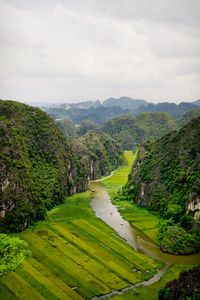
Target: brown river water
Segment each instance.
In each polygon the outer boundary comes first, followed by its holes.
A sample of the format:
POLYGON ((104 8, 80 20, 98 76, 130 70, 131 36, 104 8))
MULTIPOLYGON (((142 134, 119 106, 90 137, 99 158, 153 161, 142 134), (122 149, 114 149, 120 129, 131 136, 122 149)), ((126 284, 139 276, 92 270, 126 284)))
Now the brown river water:
MULTIPOLYGON (((162 252, 158 246, 143 233, 139 230, 137 228, 133 227, 125 220, 123 218, 118 211, 117 207, 112 204, 110 197, 106 188, 100 181, 96 182, 94 181, 90 183, 90 188, 93 192, 93 197, 91 201, 91 206, 97 217, 101 219, 116 231, 122 239, 123 239, 137 251, 155 259, 162 261, 168 265, 173 264, 200 264, 200 254, 188 255, 187 256, 183 255, 179 256, 167 254, 162 252)), ((159 277, 154 282, 158 280, 162 275, 161 273, 159 277)))

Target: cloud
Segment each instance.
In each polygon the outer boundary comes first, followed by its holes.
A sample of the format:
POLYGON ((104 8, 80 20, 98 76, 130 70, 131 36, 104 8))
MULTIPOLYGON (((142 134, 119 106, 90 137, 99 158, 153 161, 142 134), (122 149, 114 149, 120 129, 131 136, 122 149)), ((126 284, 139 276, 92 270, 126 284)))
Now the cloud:
POLYGON ((30 99, 52 101, 76 101, 126 95, 138 98, 144 98, 154 101, 188 100, 198 98, 200 93, 199 75, 200 65, 199 59, 200 51, 199 27, 200 19, 199 1, 179 0, 147 1, 123 0, 125 1, 113 0, 106 1, 86 0, 63 1, 55 0, 28 1, 22 0, 0 0, 0 39, 1 43, 0 64, 0 82, 1 98, 30 99))

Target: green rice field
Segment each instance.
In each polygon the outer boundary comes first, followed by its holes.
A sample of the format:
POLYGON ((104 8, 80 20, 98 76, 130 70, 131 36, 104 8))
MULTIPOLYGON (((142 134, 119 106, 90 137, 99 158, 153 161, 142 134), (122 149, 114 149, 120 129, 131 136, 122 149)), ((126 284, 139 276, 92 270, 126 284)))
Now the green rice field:
POLYGON ((48 213, 48 219, 38 223, 34 226, 23 232, 17 235, 22 239, 28 242, 32 253, 32 257, 26 259, 17 270, 0 279, 0 300, 21 299, 27 300, 38 299, 90 299, 96 295, 100 295, 109 293, 113 290, 119 290, 148 278, 154 274, 159 266, 159 263, 148 257, 134 251, 129 245, 119 238, 116 232, 95 216, 90 206, 90 192, 80 193, 66 199, 65 203, 56 207, 48 213))

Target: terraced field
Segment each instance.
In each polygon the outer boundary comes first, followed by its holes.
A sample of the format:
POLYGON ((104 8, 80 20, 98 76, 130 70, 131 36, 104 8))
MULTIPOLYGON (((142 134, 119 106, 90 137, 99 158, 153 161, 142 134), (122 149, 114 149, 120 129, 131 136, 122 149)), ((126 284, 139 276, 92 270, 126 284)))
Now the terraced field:
POLYGON ((32 252, 32 257, 25 260, 21 267, 18 268, 16 272, 11 272, 7 276, 0 279, 0 299, 4 300, 17 299, 28 300, 37 299, 90 299, 94 296, 110 293, 114 289, 118 290, 148 278, 155 272, 159 264, 153 260, 139 253, 134 251, 129 245, 122 241, 112 229, 99 219, 95 215, 90 207, 90 193, 86 192, 68 198, 65 203, 53 209, 48 215, 48 220, 39 223, 18 235, 30 244, 30 248, 32 252))

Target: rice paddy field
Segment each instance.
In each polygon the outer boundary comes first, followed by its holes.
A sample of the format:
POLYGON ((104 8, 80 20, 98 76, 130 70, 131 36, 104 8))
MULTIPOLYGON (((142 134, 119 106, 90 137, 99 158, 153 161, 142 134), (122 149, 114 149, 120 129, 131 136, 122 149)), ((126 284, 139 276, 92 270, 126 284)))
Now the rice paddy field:
MULTIPOLYGON (((121 239, 113 229, 97 218, 90 206, 91 194, 89 191, 67 198, 63 204, 56 207, 48 213, 47 220, 37 223, 25 231, 16 235, 28 242, 33 255, 26 259, 17 270, 0 279, 0 300, 20 299, 25 300, 56 299, 92 299, 96 296, 108 294, 115 290, 120 290, 136 283, 144 281, 153 276, 162 264, 136 251, 121 239)), ((154 241, 156 241, 157 225, 160 219, 146 210, 126 201, 117 201, 118 208, 123 217, 154 241)), ((172 265, 159 281, 149 286, 142 286, 124 293, 120 296, 111 296, 113 300, 130 299, 136 299, 140 300, 147 299, 152 300, 157 299, 158 290, 168 281, 177 277, 180 271, 190 267, 181 265, 172 265)), ((112 195, 127 182, 128 175, 135 157, 131 151, 125 151, 126 165, 115 171, 112 176, 102 180, 112 195)))
POLYGON ((109 293, 113 290, 119 290, 148 278, 154 274, 159 266, 158 262, 135 251, 116 234, 116 232, 95 216, 90 206, 90 192, 85 192, 66 199, 65 203, 55 208, 49 212, 47 220, 38 223, 34 226, 23 232, 17 235, 22 239, 28 242, 32 253, 32 257, 26 259, 17 270, 0 279, 0 300, 21 299, 27 300, 52 299, 90 299, 95 296, 109 293))

